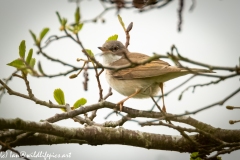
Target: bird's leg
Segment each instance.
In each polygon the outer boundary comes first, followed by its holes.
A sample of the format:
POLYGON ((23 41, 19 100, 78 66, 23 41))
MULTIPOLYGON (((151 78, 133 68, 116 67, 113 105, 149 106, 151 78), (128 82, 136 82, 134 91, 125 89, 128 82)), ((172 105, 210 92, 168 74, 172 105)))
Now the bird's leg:
POLYGON ((161 90, 162 95, 162 99, 163 103, 162 111, 166 112, 166 109, 164 100, 163 87, 163 83, 160 83, 159 86, 161 90))
POLYGON ((135 92, 129 96, 117 103, 117 105, 121 106, 120 107, 120 111, 122 111, 123 105, 123 104, 125 101, 139 93, 141 90, 142 89, 137 89, 139 90, 135 90, 137 91, 135 92))

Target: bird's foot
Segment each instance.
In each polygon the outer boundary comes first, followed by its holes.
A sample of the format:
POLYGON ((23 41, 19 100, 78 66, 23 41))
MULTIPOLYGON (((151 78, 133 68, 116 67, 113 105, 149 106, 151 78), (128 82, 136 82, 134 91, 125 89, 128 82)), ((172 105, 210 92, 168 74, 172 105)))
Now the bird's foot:
POLYGON ((123 105, 124 101, 121 101, 119 102, 115 105, 119 106, 119 110, 122 111, 123 107, 123 105))
POLYGON ((166 113, 167 113, 166 110, 166 108, 164 104, 161 110, 166 113))

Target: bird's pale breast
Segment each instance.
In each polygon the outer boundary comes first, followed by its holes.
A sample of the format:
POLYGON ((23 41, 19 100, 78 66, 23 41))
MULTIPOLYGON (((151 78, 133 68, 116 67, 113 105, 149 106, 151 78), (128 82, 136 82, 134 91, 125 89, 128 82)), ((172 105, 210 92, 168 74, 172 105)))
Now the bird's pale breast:
POLYGON ((108 69, 106 72, 106 79, 110 86, 115 90, 121 94, 125 96, 129 96, 136 92, 139 89, 141 89, 141 92, 133 97, 134 98, 149 98, 149 96, 154 96, 159 92, 160 88, 159 89, 159 84, 157 83, 152 82, 152 80, 144 79, 125 80, 121 80, 117 79, 110 75, 108 69))

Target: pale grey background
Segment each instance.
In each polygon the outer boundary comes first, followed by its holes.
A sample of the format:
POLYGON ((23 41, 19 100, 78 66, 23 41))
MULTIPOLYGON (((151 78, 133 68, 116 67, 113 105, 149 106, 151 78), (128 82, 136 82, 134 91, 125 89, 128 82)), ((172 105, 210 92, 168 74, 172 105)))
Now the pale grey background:
MULTIPOLYGON (((234 66, 239 63, 240 21, 239 17, 240 13, 239 7, 240 1, 236 0, 228 1, 219 1, 215 0, 211 1, 203 0, 198 2, 193 12, 187 12, 192 1, 186 1, 183 16, 183 31, 179 34, 176 29, 178 20, 177 16, 178 0, 172 3, 166 7, 140 14, 135 10, 122 10, 120 14, 126 24, 134 21, 134 26, 131 32, 131 44, 128 49, 131 51, 140 52, 151 55, 153 52, 162 53, 169 51, 172 44, 176 45, 182 55, 198 61, 215 65, 226 66, 234 66)), ((50 31, 48 35, 53 34, 64 35, 59 30, 59 23, 54 11, 59 11, 62 16, 66 18, 71 22, 74 20, 73 15, 75 11, 76 5, 67 1, 27 0, 18 1, 10 0, 0 0, 0 75, 1 79, 9 76, 15 70, 6 64, 18 57, 18 47, 22 39, 26 40, 27 49, 33 48, 36 52, 36 48, 33 45, 33 41, 28 31, 30 29, 38 34, 45 27, 50 27, 50 31)), ((54 145, 50 146, 41 146, 17 147, 16 149, 30 153, 36 151, 46 151, 50 154, 53 153, 62 154, 71 152, 72 159, 103 159, 107 160, 116 159, 161 159, 165 160, 176 159, 189 159, 189 154, 167 151, 149 150, 136 147, 113 145, 94 146, 86 145, 54 145)), ((81 97, 87 98, 89 104, 95 103, 98 99, 98 93, 96 81, 94 78, 94 73, 90 71, 89 91, 85 92, 82 88, 82 75, 72 81, 65 77, 51 79, 45 78, 35 78, 29 77, 30 83, 34 93, 38 98, 48 101, 49 99, 54 102, 52 94, 53 90, 60 87, 64 90, 67 102, 73 104, 75 100, 81 97)), ((177 101, 179 93, 188 85, 183 86, 173 94, 165 98, 168 112, 173 113, 182 113, 187 110, 192 111, 220 100, 229 94, 239 86, 239 79, 233 77, 233 79, 211 87, 198 88, 193 95, 191 91, 186 92, 182 101, 177 101)), ((86 48, 90 48, 95 54, 100 53, 97 47, 102 45, 109 36, 118 33, 120 41, 125 42, 125 36, 121 26, 119 24, 115 11, 109 11, 104 16, 106 23, 97 22, 96 24, 90 23, 85 24, 80 34, 80 38, 86 48)), ((5 95, 2 99, 0 105, 0 117, 7 118, 14 118, 18 117, 27 120, 38 121, 52 116, 56 113, 61 113, 61 111, 56 109, 49 109, 43 106, 37 105, 30 101, 13 96, 5 95)), ((226 111, 225 106, 230 105, 239 106, 239 93, 231 99, 223 106, 218 106, 193 116, 195 118, 214 126, 229 129, 239 129, 240 124, 229 125, 227 121, 239 119, 239 111, 226 111)), ((76 62, 76 58, 83 57, 80 48, 69 40, 62 40, 50 46, 46 51, 51 55, 70 63, 81 66, 81 64, 76 62)), ((83 1, 80 5, 81 12, 83 20, 93 18, 103 9, 98 1, 83 1)), ((136 129, 142 131, 164 134, 180 135, 177 131, 163 127, 140 127, 135 123, 128 123, 124 124, 124 128, 136 129)), ((67 69, 57 64, 53 64, 47 61, 41 56, 34 54, 34 57, 42 62, 44 71, 48 73, 56 73, 65 71, 67 69)), ((152 104, 152 100, 139 100, 131 99, 124 104, 127 106, 145 109, 151 108, 152 104)), ((26 93, 24 82, 18 78, 14 78, 9 84, 15 90, 26 93)), ((165 83, 165 91, 169 90, 190 76, 186 76, 165 83)), ((224 155, 222 159, 237 159, 240 155, 240 151, 236 151, 228 155, 224 155)), ((108 100, 116 103, 124 97, 115 92, 108 100)), ((79 125, 70 120, 56 123, 60 125, 78 127, 79 125)), ((98 112, 99 118, 97 118, 98 122, 102 122, 104 116, 110 112, 106 109, 98 112)), ((190 84, 201 83, 209 81, 209 78, 203 78, 194 79, 190 84)), ((109 88, 103 76, 101 77, 105 94, 109 88)), ((119 117, 112 116, 111 119, 118 119, 119 117)), ((221 74, 228 74, 228 71, 221 74)), ((170 60, 169 63, 173 64, 170 60)))

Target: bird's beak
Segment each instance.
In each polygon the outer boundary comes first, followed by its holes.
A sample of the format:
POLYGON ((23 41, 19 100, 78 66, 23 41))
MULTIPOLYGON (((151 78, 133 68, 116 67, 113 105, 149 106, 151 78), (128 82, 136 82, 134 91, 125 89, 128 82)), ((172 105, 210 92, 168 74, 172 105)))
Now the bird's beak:
POLYGON ((103 52, 108 52, 109 50, 107 48, 103 47, 97 47, 103 52))
POLYGON ((103 47, 97 47, 102 51, 104 51, 105 48, 103 47))

